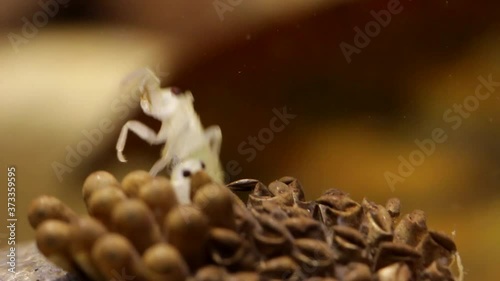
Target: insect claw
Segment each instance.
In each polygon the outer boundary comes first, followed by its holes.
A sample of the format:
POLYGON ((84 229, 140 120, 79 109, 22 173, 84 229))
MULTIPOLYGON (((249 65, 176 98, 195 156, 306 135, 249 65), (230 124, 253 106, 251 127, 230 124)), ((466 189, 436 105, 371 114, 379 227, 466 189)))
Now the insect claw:
POLYGON ((127 161, 122 152, 123 151, 117 151, 117 157, 119 160, 119 161, 124 163, 127 162, 127 161))

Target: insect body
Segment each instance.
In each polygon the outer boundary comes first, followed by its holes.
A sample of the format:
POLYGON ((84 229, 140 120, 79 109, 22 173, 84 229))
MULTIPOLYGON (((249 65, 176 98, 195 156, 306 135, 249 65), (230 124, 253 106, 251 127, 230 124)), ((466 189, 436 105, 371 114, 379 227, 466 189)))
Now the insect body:
POLYGON ((182 204, 186 204, 191 202, 191 179, 197 172, 202 171, 206 168, 204 162, 198 160, 192 159, 187 159, 175 167, 172 172, 171 179, 172 185, 176 194, 178 202, 182 204))
POLYGON ((193 107, 194 98, 190 92, 179 93, 175 88, 160 88, 160 81, 152 71, 146 68, 137 73, 140 81, 136 87, 141 95, 141 107, 145 114, 161 121, 162 125, 158 133, 140 122, 133 120, 129 121, 123 126, 116 146, 118 159, 122 162, 126 162, 123 152, 128 132, 130 130, 152 145, 166 143, 163 149, 161 158, 151 168, 150 173, 154 176, 167 167, 172 168, 176 162, 181 162, 189 158, 198 159, 205 163, 207 172, 215 181, 223 182, 223 175, 219 160, 219 156, 222 136, 219 126, 212 126, 204 129, 198 116, 193 107))

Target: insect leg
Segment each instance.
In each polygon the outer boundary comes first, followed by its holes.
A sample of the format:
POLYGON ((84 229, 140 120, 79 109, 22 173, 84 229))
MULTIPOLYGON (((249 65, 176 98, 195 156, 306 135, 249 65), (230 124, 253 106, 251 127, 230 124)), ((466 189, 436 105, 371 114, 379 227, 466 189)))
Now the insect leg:
POLYGON ((150 175, 155 176, 161 171, 168 165, 172 162, 173 158, 173 154, 169 153, 170 150, 166 150, 168 151, 158 160, 155 163, 150 170, 150 175))
POLYGON ((136 134, 142 139, 146 141, 150 144, 157 144, 162 143, 166 140, 159 138, 157 134, 152 129, 141 123, 135 120, 131 120, 126 123, 122 128, 116 146, 118 160, 122 162, 126 162, 124 155, 123 157, 123 152, 126 142, 128 131, 129 129, 136 134))
POLYGON ((208 142, 211 150, 217 155, 221 154, 220 153, 221 146, 222 140, 222 135, 221 130, 219 126, 214 125, 214 126, 207 127, 204 132, 205 138, 208 142))

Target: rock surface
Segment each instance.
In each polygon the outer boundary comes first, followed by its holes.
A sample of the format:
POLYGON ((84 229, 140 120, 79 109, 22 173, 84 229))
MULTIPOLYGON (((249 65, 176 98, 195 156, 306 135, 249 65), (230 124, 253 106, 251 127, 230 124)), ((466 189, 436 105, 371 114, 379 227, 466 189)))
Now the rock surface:
POLYGON ((5 281, 87 281, 89 280, 72 274, 68 274, 51 263, 39 252, 34 242, 22 244, 17 247, 16 258, 16 273, 14 274, 8 271, 9 267, 7 263, 7 249, 2 249, 0 252, 0 280, 5 281))

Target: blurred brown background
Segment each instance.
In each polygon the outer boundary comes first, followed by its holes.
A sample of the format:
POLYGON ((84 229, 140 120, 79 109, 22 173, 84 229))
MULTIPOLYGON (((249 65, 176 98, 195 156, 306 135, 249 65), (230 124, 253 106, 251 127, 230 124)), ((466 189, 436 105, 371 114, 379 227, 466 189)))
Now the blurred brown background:
MULTIPOLYGON (((425 210, 431 228, 454 234, 467 272, 466 280, 500 280, 497 265, 500 254, 500 86, 493 87, 490 98, 478 102, 477 108, 462 117, 454 112, 448 116, 452 121, 443 117, 456 103, 473 102, 479 76, 500 82, 500 28, 499 5, 494 1, 400 1, 314 1, 225 0, 192 2, 179 0, 119 1, 80 1, 74 0, 0 1, 0 68, 1 182, 0 220, 6 224, 7 167, 14 164, 17 169, 17 242, 33 239, 33 232, 26 221, 26 209, 32 199, 42 194, 50 194, 61 198, 80 213, 85 212, 79 189, 86 176, 94 170, 105 169, 120 177, 132 169, 149 169, 159 155, 160 147, 150 145, 131 135, 124 152, 130 162, 123 164, 117 161, 114 146, 121 126, 129 119, 138 119, 157 129, 160 123, 145 116, 136 105, 127 101, 127 93, 119 92, 119 82, 131 71, 148 65, 158 73, 165 86, 174 85, 193 91, 196 107, 205 125, 219 124, 223 131, 222 161, 224 165, 234 159, 240 168, 230 178, 257 178, 267 183, 284 175, 293 175, 302 181, 310 200, 334 186, 347 191, 358 201, 365 197, 383 204, 390 197, 400 197, 404 214, 416 208, 425 210), (412 174, 391 186, 386 179, 387 171, 399 176, 400 155, 406 160, 418 147, 414 141, 430 139, 435 128, 442 128, 447 136, 412 174), (269 126, 274 110, 286 107, 296 117, 248 162, 249 153, 240 153, 239 145, 269 126), (355 47, 356 27, 363 29, 374 17, 370 11, 388 10, 388 5, 397 5, 399 12, 391 15, 391 21, 374 35, 366 46, 351 55, 349 64, 339 45, 343 42, 355 47), (76 149, 101 122, 110 119, 115 128, 92 145, 89 153, 64 173, 57 175, 53 165, 66 165, 67 149, 76 149)), ((0 232, 0 247, 5 246, 7 229, 3 226, 0 232)))

